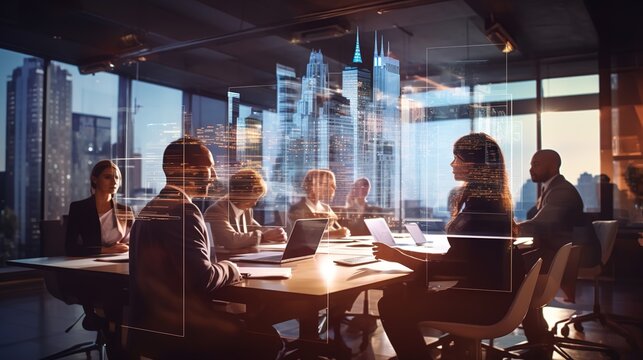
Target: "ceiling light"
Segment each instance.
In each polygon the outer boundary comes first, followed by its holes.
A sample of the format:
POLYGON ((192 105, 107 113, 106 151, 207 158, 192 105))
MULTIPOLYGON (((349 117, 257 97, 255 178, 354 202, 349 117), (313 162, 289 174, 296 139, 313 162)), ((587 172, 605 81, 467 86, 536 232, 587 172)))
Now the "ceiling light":
POLYGON ((498 23, 494 23, 493 25, 487 28, 486 32, 486 36, 492 44, 496 45, 502 53, 509 53, 517 49, 515 42, 503 26, 498 23))

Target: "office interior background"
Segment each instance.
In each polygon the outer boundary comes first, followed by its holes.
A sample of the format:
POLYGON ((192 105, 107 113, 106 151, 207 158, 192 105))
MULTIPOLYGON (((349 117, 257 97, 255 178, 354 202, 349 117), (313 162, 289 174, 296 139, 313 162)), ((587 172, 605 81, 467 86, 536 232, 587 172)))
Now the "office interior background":
MULTIPOLYGON (((537 149, 555 148, 563 158, 562 174, 577 187, 587 212, 599 219, 615 219, 638 234, 643 223, 643 7, 637 1, 561 0, 525 1, 496 0, 396 1, 271 1, 153 0, 100 2, 87 0, 3 1, 0 19, 0 93, 0 266, 10 259, 41 256, 40 221, 60 218, 67 213, 70 202, 89 196, 89 172, 98 159, 113 159, 122 168, 124 181, 117 199, 139 210, 165 185, 160 156, 169 142, 185 134, 202 139, 214 155, 218 179, 205 203, 224 195, 228 177, 240 168, 251 167, 261 172, 268 184, 268 193, 257 210, 260 223, 282 225, 288 206, 302 195, 300 183, 307 169, 328 168, 337 175, 337 191, 333 205, 342 207, 353 180, 364 176, 371 180, 370 203, 385 209, 392 228, 410 220, 420 223, 426 232, 440 232, 449 217, 448 197, 458 186, 451 173, 452 145, 457 138, 471 132, 487 132, 499 142, 507 160, 515 218, 521 220, 537 200, 538 190, 529 175, 530 158, 537 149)), ((616 274, 641 281, 641 248, 634 236, 616 246, 616 274)))
POLYGON ((31 1, 4 3, 0 54, 2 78, 6 85, 0 88, 0 165, 2 224, 1 261, 41 254, 39 222, 66 215, 70 202, 89 196, 89 171, 95 162, 104 158, 116 160, 124 171, 119 199, 139 209, 165 184, 159 159, 166 144, 184 134, 203 139, 215 157, 218 181, 210 196, 215 199, 225 193, 226 179, 239 168, 250 167, 261 171, 270 189, 260 205, 263 223, 282 224, 289 204, 301 195, 300 181, 310 168, 329 168, 336 174, 338 187, 333 205, 342 206, 353 180, 365 176, 372 182, 369 203, 389 210, 392 225, 411 220, 421 221, 426 231, 440 231, 449 215, 448 197, 458 184, 451 175, 452 145, 457 138, 472 131, 488 133, 500 142, 507 161, 516 219, 524 219, 526 211, 536 203, 537 190, 528 173, 530 157, 539 148, 555 148, 563 158, 562 174, 578 188, 587 212, 632 223, 641 223, 642 79, 640 65, 640 14, 624 2, 607 5, 599 1, 490 2, 472 1, 355 1, 338 3, 245 1, 229 3, 203 1, 173 2, 157 1, 96 3, 91 1, 31 1))

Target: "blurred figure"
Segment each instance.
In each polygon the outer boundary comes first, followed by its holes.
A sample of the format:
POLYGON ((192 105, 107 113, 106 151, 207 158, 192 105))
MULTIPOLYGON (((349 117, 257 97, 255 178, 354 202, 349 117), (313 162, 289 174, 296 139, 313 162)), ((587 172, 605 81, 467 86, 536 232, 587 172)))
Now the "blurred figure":
POLYGON ((153 358, 170 359, 182 358, 273 359, 281 348, 281 342, 274 328, 266 326, 258 330, 252 322, 243 320, 239 315, 228 313, 213 303, 217 290, 242 279, 237 267, 233 262, 211 260, 207 237, 206 226, 200 211, 192 202, 193 197, 206 196, 210 184, 216 176, 212 154, 202 142, 196 139, 185 137, 168 144, 163 155, 163 170, 166 176, 166 185, 155 198, 151 200, 141 212, 132 232, 132 245, 130 259, 131 344, 134 351, 141 346, 153 353, 153 358))
POLYGON ((254 246, 262 242, 283 242, 287 240, 286 232, 280 227, 263 227, 253 218, 253 209, 261 198, 266 195, 267 189, 265 181, 257 171, 250 169, 243 169, 230 177, 229 182, 229 194, 208 208, 204 215, 205 221, 210 223, 215 246, 222 246, 227 249, 237 249, 254 246))
POLYGON ((354 182, 348 195, 347 196, 345 208, 341 208, 337 209, 341 224, 349 229, 352 235, 369 235, 370 233, 364 222, 365 218, 382 216, 385 213, 381 207, 371 206, 368 202, 367 198, 369 194, 371 186, 370 182, 367 178, 363 177, 358 179, 354 182))
POLYGON ((343 238, 351 235, 350 230, 339 224, 337 216, 328 204, 333 199, 336 188, 336 184, 335 175, 330 170, 316 169, 308 171, 303 180, 302 188, 306 194, 301 200, 290 207, 288 212, 289 226, 292 227, 296 219, 314 218, 321 217, 330 219, 327 231, 327 235, 333 238, 343 238))
MULTIPOLYGON (((422 333, 417 326, 418 321, 430 320, 482 324, 495 323, 505 315, 524 277, 524 267, 518 256, 514 256, 512 272, 512 292, 484 291, 469 289, 451 289, 433 293, 426 292, 426 285, 430 279, 439 276, 471 276, 484 281, 489 278, 505 276, 505 274, 488 273, 489 263, 498 263, 501 259, 485 257, 484 239, 452 246, 445 255, 428 255, 404 251, 376 242, 373 252, 376 258, 400 263, 414 270, 415 280, 403 286, 386 288, 378 305, 383 326, 400 360, 432 358, 427 351, 422 333), (475 246, 478 241, 482 247, 475 246)), ((454 159, 451 163, 454 179, 463 182, 462 188, 453 194, 451 218, 446 227, 447 234, 512 236, 513 221, 511 215, 512 205, 503 155, 496 141, 485 133, 474 133, 462 137, 455 142, 453 150, 454 159)))

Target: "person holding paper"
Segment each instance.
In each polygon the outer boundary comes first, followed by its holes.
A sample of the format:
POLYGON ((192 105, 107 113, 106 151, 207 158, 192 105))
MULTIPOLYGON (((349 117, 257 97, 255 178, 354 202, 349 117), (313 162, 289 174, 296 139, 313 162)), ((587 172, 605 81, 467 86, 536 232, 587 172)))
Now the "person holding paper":
MULTIPOLYGON (((451 289, 429 294, 426 289, 429 278, 437 274, 446 275, 462 273, 474 273, 485 264, 495 259, 480 259, 475 244, 470 242, 451 247, 446 255, 422 255, 404 251, 376 242, 372 253, 378 259, 397 262, 415 271, 415 280, 406 285, 386 289, 378 305, 383 327, 400 360, 432 358, 427 350, 422 333, 417 326, 418 322, 426 320, 448 321, 478 324, 492 324, 504 316, 524 276, 524 267, 518 256, 514 256, 512 272, 512 291, 508 292, 451 289)), ((446 234, 511 236, 514 229, 511 213, 512 205, 503 155, 496 141, 485 133, 472 133, 457 140, 453 148, 454 159, 451 163, 454 179, 463 182, 463 187, 454 198, 451 219, 446 227, 446 234)), ((485 276, 483 269, 479 274, 485 276)))
POLYGON ((204 219, 198 207, 192 202, 192 198, 206 196, 209 186, 216 176, 212 154, 200 140, 184 137, 169 144, 163 154, 163 170, 166 176, 166 184, 159 194, 145 206, 132 230, 130 257, 130 303, 131 307, 130 328, 132 349, 136 353, 138 348, 156 352, 153 358, 174 359, 182 358, 245 359, 275 359, 282 346, 278 333, 267 323, 253 323, 250 319, 229 313, 213 302, 220 289, 241 280, 241 274, 233 262, 211 260, 204 219))
POLYGON ((267 186, 260 173, 252 169, 242 169, 229 178, 229 192, 227 196, 221 199, 207 209, 204 215, 205 221, 210 223, 213 237, 213 241, 216 246, 221 246, 227 249, 237 249, 255 246, 261 243, 285 242, 287 238, 286 233, 281 227, 263 227, 253 218, 253 208, 257 203, 267 192, 267 186))
POLYGON ((306 194, 301 200, 290 207, 288 213, 288 217, 291 227, 297 219, 314 218, 322 217, 329 219, 329 223, 326 233, 329 237, 336 238, 341 238, 350 236, 351 234, 349 229, 339 224, 338 217, 329 205, 335 194, 336 186, 335 174, 332 171, 323 169, 312 169, 307 172, 302 183, 302 188, 306 194))

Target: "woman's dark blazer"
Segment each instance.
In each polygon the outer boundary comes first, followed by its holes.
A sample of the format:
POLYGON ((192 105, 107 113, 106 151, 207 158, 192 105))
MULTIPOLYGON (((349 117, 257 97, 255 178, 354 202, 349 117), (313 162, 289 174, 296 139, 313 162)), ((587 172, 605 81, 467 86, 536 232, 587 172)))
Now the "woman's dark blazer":
MULTIPOLYGON (((69 213, 67 224, 66 239, 65 247, 67 256, 86 256, 100 254, 102 246, 101 235, 101 225, 95 203, 95 199, 93 195, 88 198, 71 203, 69 213)), ((114 202, 114 207, 117 212, 131 213, 131 209, 127 206, 114 202)), ((127 222, 127 227, 131 229, 132 221, 130 218, 127 222)))

